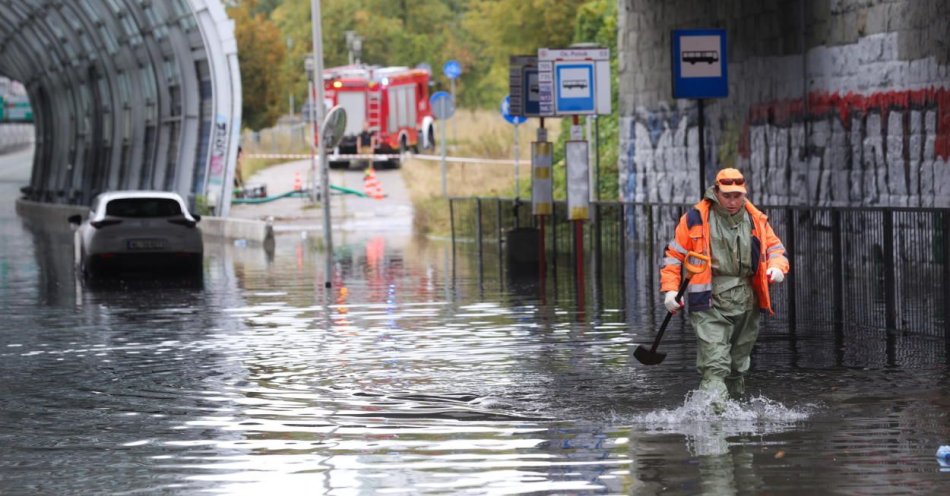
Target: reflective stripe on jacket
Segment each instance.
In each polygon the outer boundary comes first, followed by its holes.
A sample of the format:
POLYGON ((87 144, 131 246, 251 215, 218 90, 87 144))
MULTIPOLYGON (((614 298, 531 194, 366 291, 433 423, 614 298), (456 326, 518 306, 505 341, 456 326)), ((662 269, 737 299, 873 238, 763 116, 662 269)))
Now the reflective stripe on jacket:
MULTIPOLYGON (((664 262, 661 269, 661 292, 677 291, 682 278, 682 263, 689 251, 711 256, 709 218, 711 202, 703 199, 681 217, 675 231, 674 237, 665 250, 664 262)), ((787 274, 789 265, 782 242, 775 234, 768 222, 767 216, 758 210, 751 202, 746 201, 744 206, 752 221, 752 266, 757 268, 752 276, 752 286, 757 298, 760 311, 774 314, 770 300, 768 279, 766 272, 768 268, 776 268, 787 274)), ((692 276, 687 287, 689 311, 697 311, 710 308, 712 299, 712 271, 711 264, 706 264, 703 271, 692 276)), ((691 260, 691 264, 700 264, 701 260, 691 260)))

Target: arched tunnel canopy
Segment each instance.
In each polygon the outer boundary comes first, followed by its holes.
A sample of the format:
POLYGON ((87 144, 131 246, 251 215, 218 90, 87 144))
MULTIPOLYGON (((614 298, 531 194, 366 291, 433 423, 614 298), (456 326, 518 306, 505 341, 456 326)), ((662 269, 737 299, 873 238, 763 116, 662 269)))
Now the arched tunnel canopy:
POLYGON ((36 145, 31 182, 23 191, 27 199, 45 202, 87 205, 98 192, 120 189, 157 189, 178 192, 194 204, 207 205, 216 215, 227 215, 240 128, 241 90, 233 25, 218 0, 0 0, 0 74, 24 83, 32 103, 36 129, 36 145))

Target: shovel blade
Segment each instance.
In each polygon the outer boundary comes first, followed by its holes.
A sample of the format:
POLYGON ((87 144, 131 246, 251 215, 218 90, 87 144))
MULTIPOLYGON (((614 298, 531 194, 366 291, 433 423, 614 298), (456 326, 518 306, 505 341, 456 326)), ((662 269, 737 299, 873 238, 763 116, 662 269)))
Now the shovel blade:
POLYGON ((656 351, 650 351, 649 348, 642 345, 638 345, 633 354, 636 359, 644 365, 656 365, 661 363, 665 358, 666 354, 656 351))

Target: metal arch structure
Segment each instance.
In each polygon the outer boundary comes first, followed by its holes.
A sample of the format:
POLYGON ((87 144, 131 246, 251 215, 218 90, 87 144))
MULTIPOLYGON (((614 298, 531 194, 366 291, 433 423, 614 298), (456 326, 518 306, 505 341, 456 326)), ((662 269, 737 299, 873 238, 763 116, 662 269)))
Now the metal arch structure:
POLYGON ((219 0, 0 0, 0 74, 25 84, 34 113, 36 147, 30 184, 22 189, 25 199, 50 203, 88 205, 99 192, 121 189, 154 189, 177 192, 206 213, 227 217, 237 156, 241 117, 241 90, 234 27, 219 0))

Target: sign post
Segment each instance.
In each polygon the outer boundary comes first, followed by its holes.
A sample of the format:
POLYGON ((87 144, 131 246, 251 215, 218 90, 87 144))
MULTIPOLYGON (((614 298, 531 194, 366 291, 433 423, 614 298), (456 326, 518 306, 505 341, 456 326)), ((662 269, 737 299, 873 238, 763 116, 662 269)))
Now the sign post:
POLYGON ((430 106, 434 116, 437 120, 442 121, 441 130, 440 146, 441 150, 441 188, 443 197, 447 197, 447 191, 446 150, 446 125, 445 121, 451 118, 454 114, 455 108, 454 103, 454 99, 450 94, 443 91, 439 91, 430 96, 430 106))
MULTIPOLYGON (((320 157, 321 183, 321 195, 324 200, 323 217, 323 224, 327 256, 325 268, 325 287, 330 289, 332 278, 332 262, 333 252, 329 186, 328 171, 328 160, 325 152, 320 157)), ((328 113, 319 130, 319 136, 323 150, 335 148, 343 136, 346 125, 346 113, 343 107, 335 106, 328 113)))
POLYGON ((515 187, 516 209, 516 228, 518 223, 517 210, 517 205, 520 199, 519 162, 520 149, 519 142, 519 125, 527 121, 527 118, 521 115, 513 115, 510 111, 510 96, 505 96, 500 105, 500 112, 505 120, 514 126, 514 169, 515 187))
POLYGON ((700 175, 700 197, 705 194, 706 165, 704 99, 711 98, 724 98, 728 96, 728 66, 726 48, 726 33, 724 29, 686 29, 672 31, 672 64, 673 98, 689 98, 696 99, 698 104, 698 116, 700 175))
POLYGON ((609 49, 600 47, 576 47, 564 49, 554 49, 542 48, 538 50, 538 111, 541 116, 568 116, 572 118, 571 138, 566 145, 565 161, 567 169, 568 219, 574 222, 575 262, 578 306, 584 311, 585 287, 583 237, 583 224, 589 217, 590 194, 589 159, 589 143, 583 137, 579 123, 579 115, 594 116, 600 114, 611 114, 609 49))
MULTIPOLYGON (((518 223, 520 203, 520 198, 516 197, 515 208, 516 225, 514 230, 509 232, 509 237, 514 238, 516 233, 528 241, 517 247, 526 253, 533 248, 536 253, 536 264, 540 285, 540 294, 543 302, 546 296, 545 283, 546 272, 545 241, 545 222, 553 209, 552 176, 551 172, 553 149, 544 127, 544 116, 540 112, 540 101, 538 59, 537 55, 514 55, 509 58, 509 80, 508 115, 524 118, 539 117, 540 123, 535 141, 531 141, 531 211, 538 228, 520 228, 518 223)), ((517 133, 517 122, 508 121, 516 125, 516 161, 520 153, 520 137, 517 133)), ((519 174, 519 166, 516 162, 516 191, 520 193, 519 174)), ((515 243, 509 243, 509 250, 515 249, 515 243)))
MULTIPOLYGON (((456 100, 456 91, 455 80, 462 74, 462 68, 460 63, 455 60, 447 60, 443 66, 443 73, 450 81, 450 89, 453 105, 456 100)), ((453 140, 457 142, 457 138, 454 127, 452 132, 453 140)))

